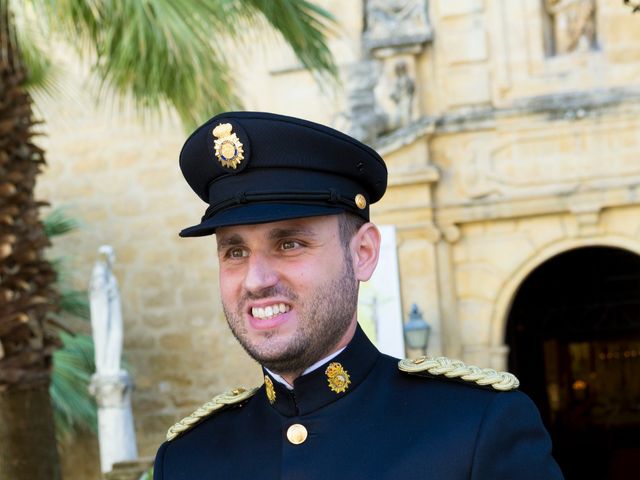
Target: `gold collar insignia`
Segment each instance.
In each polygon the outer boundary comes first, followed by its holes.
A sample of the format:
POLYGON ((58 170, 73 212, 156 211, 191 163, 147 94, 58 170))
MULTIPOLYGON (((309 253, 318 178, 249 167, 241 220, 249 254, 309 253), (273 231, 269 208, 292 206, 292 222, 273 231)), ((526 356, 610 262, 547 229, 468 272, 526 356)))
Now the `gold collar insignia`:
POLYGON ((244 159, 243 145, 235 133, 232 133, 232 125, 228 123, 216 125, 212 132, 216 140, 214 141, 215 155, 222 166, 229 168, 236 169, 244 159))
POLYGON ((266 394, 270 404, 274 403, 276 398, 276 394, 273 383, 269 376, 265 375, 264 379, 266 394))
POLYGON ((351 383, 349 374, 342 366, 339 362, 331 362, 327 367, 325 371, 326 377, 327 375, 328 385, 331 390, 336 393, 341 393, 346 391, 351 383))

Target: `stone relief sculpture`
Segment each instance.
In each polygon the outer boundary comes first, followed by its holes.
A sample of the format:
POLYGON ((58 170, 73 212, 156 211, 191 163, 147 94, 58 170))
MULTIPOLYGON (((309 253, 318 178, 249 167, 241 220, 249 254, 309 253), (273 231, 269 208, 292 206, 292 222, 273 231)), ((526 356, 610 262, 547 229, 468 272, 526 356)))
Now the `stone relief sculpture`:
POLYGON ((427 0, 367 0, 365 8, 366 29, 364 33, 365 43, 370 49, 405 44, 420 44, 431 38, 431 29, 427 15, 427 0))
POLYGON ((396 107, 394 118, 394 127, 399 128, 404 127, 409 125, 413 118, 413 104, 416 85, 414 79, 409 75, 407 62, 403 61, 398 61, 395 65, 395 79, 392 92, 390 96, 396 107))
POLYGON ((550 22, 551 37, 553 54, 560 55, 577 51, 582 52, 592 49, 596 46, 596 23, 595 19, 596 5, 595 0, 545 0, 544 6, 550 22))
POLYGON ((415 56, 420 53, 425 43, 432 38, 432 31, 428 18, 428 0, 367 0, 364 7, 365 27, 363 34, 363 58, 347 69, 347 108, 340 116, 340 127, 345 129, 353 136, 366 143, 371 143, 380 136, 410 125, 415 119, 415 106, 418 90, 415 78, 415 56))
POLYGON ((387 115, 378 103, 374 94, 374 89, 380 79, 380 65, 374 61, 362 61, 352 65, 348 68, 346 81, 348 93, 347 100, 347 111, 341 115, 343 122, 347 125, 341 125, 349 134, 366 143, 370 143, 384 131, 388 122, 387 115))
POLYGON ((610 187, 625 187, 638 184, 640 180, 640 164, 637 160, 636 143, 630 140, 611 143, 611 138, 634 138, 638 136, 633 126, 626 129, 604 129, 600 132, 582 133, 583 138, 576 137, 573 149, 566 149, 566 132, 550 132, 533 134, 520 138, 516 143, 511 139, 489 142, 481 136, 462 146, 456 159, 458 173, 455 179, 457 192, 460 196, 475 200, 483 198, 511 198, 547 195, 567 195, 573 192, 606 184, 610 187), (598 154, 589 149, 586 134, 593 143, 610 142, 611 146, 607 152, 610 160, 604 163, 598 154))

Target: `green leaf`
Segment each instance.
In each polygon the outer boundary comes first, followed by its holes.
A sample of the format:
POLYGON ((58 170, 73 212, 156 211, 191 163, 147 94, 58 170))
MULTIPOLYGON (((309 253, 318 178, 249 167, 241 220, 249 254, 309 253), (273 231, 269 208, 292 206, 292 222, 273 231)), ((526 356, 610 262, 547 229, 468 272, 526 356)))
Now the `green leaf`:
POLYGON ((90 311, 88 295, 86 291, 82 290, 72 290, 62 289, 59 291, 60 295, 60 308, 62 312, 86 320, 90 320, 90 311))
POLYGON ((245 13, 251 16, 253 9, 260 12, 271 26, 279 32, 292 49, 305 68, 321 74, 327 74, 331 77, 337 77, 337 71, 331 53, 326 44, 326 37, 324 32, 330 31, 335 21, 334 17, 326 10, 306 0, 244 0, 243 5, 245 13), (249 4, 253 8, 246 8, 249 4))
POLYGON ((43 222, 45 233, 49 238, 69 233, 77 229, 80 225, 77 220, 67 215, 67 214, 62 208, 56 208, 49 213, 43 220, 43 222))
POLYGON ((61 440, 67 439, 82 428, 95 432, 97 428, 97 412, 95 402, 89 393, 88 388, 92 375, 95 370, 93 341, 89 335, 71 335, 64 332, 59 333, 64 346, 53 354, 53 369, 50 393, 54 410, 54 417, 57 434, 61 440))

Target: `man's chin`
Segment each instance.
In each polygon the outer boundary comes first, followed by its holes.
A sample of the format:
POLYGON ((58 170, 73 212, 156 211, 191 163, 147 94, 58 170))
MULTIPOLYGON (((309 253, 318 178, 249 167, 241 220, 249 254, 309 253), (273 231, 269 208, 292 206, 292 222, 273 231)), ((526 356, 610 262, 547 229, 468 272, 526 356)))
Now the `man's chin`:
POLYGON ((283 345, 281 349, 276 346, 270 344, 268 347, 262 348, 255 346, 250 349, 246 348, 247 353, 257 362, 264 367, 278 374, 294 372, 299 370, 302 371, 307 367, 305 359, 304 350, 293 348, 288 345, 283 345))

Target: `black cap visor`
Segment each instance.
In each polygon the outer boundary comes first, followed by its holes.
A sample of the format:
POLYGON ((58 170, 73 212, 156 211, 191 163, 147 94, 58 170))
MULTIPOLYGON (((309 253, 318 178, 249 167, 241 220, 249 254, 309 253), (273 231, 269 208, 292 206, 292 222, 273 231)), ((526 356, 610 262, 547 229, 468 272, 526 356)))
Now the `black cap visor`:
POLYGON ((278 203, 261 203, 257 204, 239 205, 220 212, 211 218, 206 219, 201 223, 182 230, 179 235, 183 237, 198 237, 214 234, 217 227, 251 224, 257 224, 299 218, 339 214, 346 211, 342 206, 313 205, 278 203))

